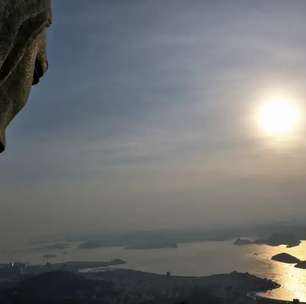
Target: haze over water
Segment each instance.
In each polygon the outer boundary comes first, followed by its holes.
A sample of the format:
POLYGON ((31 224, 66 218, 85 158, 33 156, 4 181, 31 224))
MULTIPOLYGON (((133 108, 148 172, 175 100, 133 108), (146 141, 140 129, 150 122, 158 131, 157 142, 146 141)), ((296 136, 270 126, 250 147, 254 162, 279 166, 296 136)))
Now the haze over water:
POLYGON ((128 250, 121 247, 102 248, 92 249, 78 249, 76 243, 66 250, 44 250, 30 249, 6 254, 2 253, 0 262, 8 262, 13 260, 34 263, 46 263, 42 255, 53 253, 57 255, 55 258, 49 260, 49 262, 80 261, 100 261, 113 259, 117 258, 124 259, 127 263, 118 267, 122 268, 133 269, 148 272, 165 274, 169 270, 173 275, 190 276, 204 276, 214 274, 227 273, 232 271, 247 272, 261 277, 271 279, 282 285, 281 287, 265 294, 267 296, 279 299, 290 300, 297 298, 302 301, 306 301, 306 270, 296 268, 292 265, 282 263, 270 260, 272 256, 278 253, 286 252, 297 257, 302 260, 306 260, 306 241, 303 241, 298 247, 290 248, 283 246, 274 247, 265 245, 257 245, 237 246, 233 245, 233 241, 223 241, 217 242, 213 241, 211 242, 200 242, 180 244, 177 249, 173 248, 169 248, 149 250, 128 250))

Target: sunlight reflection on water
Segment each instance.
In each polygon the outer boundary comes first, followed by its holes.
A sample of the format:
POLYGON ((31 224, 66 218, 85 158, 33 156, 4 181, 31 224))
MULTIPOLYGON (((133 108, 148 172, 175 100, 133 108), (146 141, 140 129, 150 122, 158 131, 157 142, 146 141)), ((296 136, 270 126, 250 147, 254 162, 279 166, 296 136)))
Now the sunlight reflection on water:
MULTIPOLYGON (((278 262, 271 261, 271 270, 265 274, 266 276, 278 282, 281 286, 280 288, 263 294, 272 298, 287 300, 291 300, 295 298, 299 299, 301 301, 306 301, 306 270, 302 269, 296 268, 292 265, 287 264, 278 262)), ((281 252, 285 252, 295 256, 302 260, 306 260, 306 243, 304 240, 298 247, 290 248, 286 248, 285 246, 271 247, 266 246, 265 251, 268 256, 272 256, 277 253, 281 252)))
POLYGON ((268 292, 264 295, 274 298, 286 300, 291 300, 296 297, 302 301, 306 301, 306 270, 294 268, 294 265, 290 265, 270 260, 274 254, 285 252, 295 256, 302 260, 306 260, 306 243, 304 240, 298 247, 290 248, 283 246, 274 247, 263 245, 257 245, 237 246, 233 245, 233 241, 223 241, 221 242, 201 242, 180 244, 178 248, 146 250, 127 250, 121 247, 88 249, 78 249, 77 244, 72 244, 70 248, 63 250, 48 250, 44 249, 36 250, 31 249, 3 254, 0 253, 0 262, 4 262, 17 261, 34 263, 44 263, 47 261, 42 256, 46 254, 56 254, 55 258, 50 260, 50 262, 61 262, 74 260, 93 261, 100 261, 118 258, 128 261, 125 265, 120 265, 120 268, 126 268, 156 273, 165 273, 169 271, 173 274, 177 275, 200 276, 221 273, 227 273, 236 270, 242 272, 248 272, 261 277, 265 277, 273 280, 282 285, 280 288, 268 292))

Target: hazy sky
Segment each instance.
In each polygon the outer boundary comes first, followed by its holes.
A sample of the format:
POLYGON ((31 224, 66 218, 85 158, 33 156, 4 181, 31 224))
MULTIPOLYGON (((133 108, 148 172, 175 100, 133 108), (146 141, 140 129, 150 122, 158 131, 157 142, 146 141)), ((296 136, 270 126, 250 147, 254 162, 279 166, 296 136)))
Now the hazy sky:
POLYGON ((39 86, 34 88, 28 105, 8 129, 8 149, 1 159, 0 186, 1 190, 0 235, 16 239, 44 233, 72 231, 104 231, 201 226, 285 219, 302 218, 306 212, 306 146, 302 131, 288 144, 274 145, 255 129, 253 118, 256 106, 267 92, 282 92, 297 99, 302 106, 306 99, 306 1, 258 0, 241 1, 165 0, 54 0, 54 23, 49 34, 49 54, 50 70, 39 86))

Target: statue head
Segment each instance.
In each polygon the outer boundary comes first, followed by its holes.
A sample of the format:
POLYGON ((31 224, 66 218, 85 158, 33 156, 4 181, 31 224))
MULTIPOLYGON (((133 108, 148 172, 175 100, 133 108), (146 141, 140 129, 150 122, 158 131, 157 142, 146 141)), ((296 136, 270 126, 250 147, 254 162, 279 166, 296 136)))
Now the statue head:
POLYGON ((46 53, 46 34, 47 28, 51 23, 51 13, 50 0, 0 0, 0 84, 0 153, 5 149, 5 131, 10 122, 25 105, 30 93, 32 85, 37 84, 48 68, 48 63, 46 53))

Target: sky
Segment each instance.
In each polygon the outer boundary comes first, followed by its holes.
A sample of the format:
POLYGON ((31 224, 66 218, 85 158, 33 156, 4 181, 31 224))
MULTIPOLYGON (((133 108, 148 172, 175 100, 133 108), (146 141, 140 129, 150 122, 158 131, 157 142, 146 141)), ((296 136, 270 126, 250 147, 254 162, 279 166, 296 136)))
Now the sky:
POLYGON ((299 132, 279 143, 261 133, 254 124, 254 114, 261 101, 270 94, 282 94, 298 101, 303 116, 306 94, 306 42, 306 1, 264 0, 253 1, 153 0, 53 0, 54 19, 48 35, 49 71, 38 86, 34 87, 28 104, 11 125, 7 134, 8 147, 0 160, 0 187, 1 191, 0 236, 14 241, 44 234, 74 232, 103 232, 145 230, 167 228, 202 227, 301 219, 306 215, 306 151, 303 120, 299 132))

